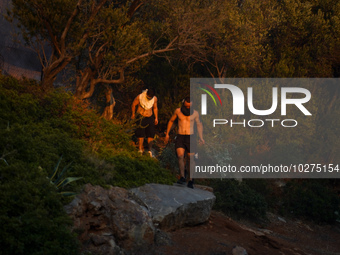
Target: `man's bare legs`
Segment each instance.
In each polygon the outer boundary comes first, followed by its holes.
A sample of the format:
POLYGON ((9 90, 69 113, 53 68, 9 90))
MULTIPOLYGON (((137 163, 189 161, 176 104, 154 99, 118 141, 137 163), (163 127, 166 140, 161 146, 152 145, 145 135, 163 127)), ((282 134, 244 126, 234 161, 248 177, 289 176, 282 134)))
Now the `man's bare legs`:
POLYGON ((185 149, 183 148, 178 148, 176 149, 178 160, 180 172, 181 177, 183 177, 184 179, 185 165, 185 159, 184 161, 185 149))
POLYGON ((190 168, 189 173, 189 178, 190 176, 189 180, 192 181, 192 176, 195 169, 195 158, 194 160, 195 153, 188 153, 188 156, 190 160, 189 161, 189 166, 190 164, 189 170, 190 168))
POLYGON ((143 153, 144 149, 143 142, 144 144, 144 138, 142 137, 140 138, 138 138, 138 144, 139 152, 142 153, 143 153))
MULTIPOLYGON (((185 177, 185 168, 186 160, 184 156, 185 156, 185 149, 183 148, 177 148, 176 152, 177 152, 178 161, 179 165, 180 173, 180 179, 178 182, 178 183, 183 184, 186 182, 185 177)), ((189 168, 190 170, 188 171, 189 179, 188 186, 189 188, 193 188, 193 181, 192 177, 191 177, 195 168, 195 162, 194 157, 195 153, 188 153, 187 156, 188 159, 189 157, 189 168)))
MULTIPOLYGON (((144 151, 144 138, 142 137, 143 138, 138 138, 138 146, 139 152, 143 153, 144 151)), ((150 156, 152 156, 152 152, 151 151, 153 142, 153 138, 152 137, 148 137, 147 139, 149 152, 150 154, 150 156)))
POLYGON ((151 151, 153 143, 153 138, 151 137, 149 137, 147 138, 148 146, 149 151, 151 151))
POLYGON ((152 148, 153 142, 153 138, 152 137, 148 137, 147 140, 148 144, 148 148, 150 156, 151 157, 153 157, 152 148))
MULTIPOLYGON (((177 152, 178 161, 179 165, 180 173, 181 177, 184 177, 185 175, 185 165, 186 161, 184 156, 185 154, 185 149, 183 148, 177 148, 176 152, 177 152)), ((190 178, 188 179, 191 180, 192 180, 191 175, 194 170, 195 166, 195 162, 194 157, 195 153, 187 153, 189 159, 190 159, 189 163, 190 167, 189 166, 190 172, 188 172, 190 178)))

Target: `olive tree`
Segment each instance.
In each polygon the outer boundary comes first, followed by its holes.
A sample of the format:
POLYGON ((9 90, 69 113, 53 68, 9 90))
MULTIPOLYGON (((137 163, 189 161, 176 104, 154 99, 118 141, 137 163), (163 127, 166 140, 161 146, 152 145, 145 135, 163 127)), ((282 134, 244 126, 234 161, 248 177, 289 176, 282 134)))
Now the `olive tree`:
POLYGON ((138 0, 117 2, 108 0, 80 0, 76 2, 71 0, 57 0, 52 2, 45 0, 13 0, 13 7, 8 16, 17 19, 26 43, 35 49, 38 54, 43 69, 42 82, 42 88, 47 89, 52 87, 57 75, 66 68, 70 68, 74 71, 76 78, 76 96, 82 100, 91 97, 97 86, 107 85, 107 107, 104 112, 104 116, 108 119, 112 118, 113 103, 112 84, 120 84, 124 82, 125 76, 138 70, 154 55, 161 56, 168 52, 186 51, 190 48, 194 49, 203 48, 206 41, 201 38, 215 27, 215 22, 219 21, 213 18, 215 5, 210 5, 215 1, 200 1, 138 0))

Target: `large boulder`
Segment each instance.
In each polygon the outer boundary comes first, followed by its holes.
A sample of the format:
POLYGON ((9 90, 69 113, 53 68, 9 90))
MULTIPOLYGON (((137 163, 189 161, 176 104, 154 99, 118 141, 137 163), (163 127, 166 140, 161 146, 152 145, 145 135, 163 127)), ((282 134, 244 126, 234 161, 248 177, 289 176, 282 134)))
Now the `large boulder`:
POLYGON ((159 228, 165 231, 172 230, 185 226, 196 225, 207 221, 209 217, 216 197, 211 192, 200 189, 191 189, 184 186, 173 186, 158 184, 147 184, 143 186, 129 190, 131 195, 135 201, 144 206, 150 211, 154 225, 159 228))
POLYGON ((86 184, 83 192, 76 197, 70 204, 65 207, 66 211, 74 219, 74 231, 80 234, 79 238, 82 243, 84 249, 99 254, 118 254, 122 252, 121 248, 126 251, 134 251, 150 245, 154 242, 155 231, 149 211, 145 207, 141 206, 129 198, 128 192, 125 188, 113 187, 107 190, 99 186, 93 186, 90 184, 86 184))

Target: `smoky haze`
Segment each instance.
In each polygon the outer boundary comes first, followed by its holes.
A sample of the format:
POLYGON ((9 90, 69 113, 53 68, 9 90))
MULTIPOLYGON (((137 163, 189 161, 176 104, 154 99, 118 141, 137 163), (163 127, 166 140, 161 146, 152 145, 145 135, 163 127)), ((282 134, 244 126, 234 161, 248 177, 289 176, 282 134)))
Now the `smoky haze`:
POLYGON ((29 78, 40 79, 41 65, 35 52, 28 48, 24 46, 23 40, 21 37, 17 38, 13 35, 20 30, 14 25, 16 24, 8 22, 3 15, 6 15, 7 9, 11 9, 11 0, 0 0, 0 61, 2 62, 0 67, 2 67, 4 72, 13 76, 18 77, 25 76, 29 78))

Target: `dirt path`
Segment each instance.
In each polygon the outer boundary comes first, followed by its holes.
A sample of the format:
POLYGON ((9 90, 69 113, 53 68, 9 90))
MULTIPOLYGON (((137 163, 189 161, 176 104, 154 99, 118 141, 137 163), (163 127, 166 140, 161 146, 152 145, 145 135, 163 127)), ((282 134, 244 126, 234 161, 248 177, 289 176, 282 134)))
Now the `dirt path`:
POLYGON ((339 225, 329 226, 330 225, 320 226, 309 223, 309 224, 298 221, 294 221, 286 220, 270 213, 268 216, 270 222, 265 226, 260 227, 250 222, 237 222, 216 211, 213 211, 208 222, 198 226, 183 228, 169 233, 172 243, 171 245, 163 246, 159 246, 156 251, 156 254, 179 254, 198 255, 202 254, 213 255, 232 254, 232 251, 235 246, 240 246, 247 250, 248 255, 271 255, 275 254, 296 255, 317 255, 321 254, 326 255, 340 255, 340 229, 339 225))
MULTIPOLYGON (((170 245, 158 246, 154 253, 161 255, 175 255, 179 254, 194 255, 224 255, 232 254, 232 251, 235 246, 240 246, 246 249, 248 255, 274 255, 278 254, 285 255, 340 255, 340 224, 322 226, 309 222, 304 222, 297 220, 284 219, 274 214, 268 213, 268 221, 266 224, 258 225, 252 222, 246 221, 237 222, 219 212, 212 211, 209 221, 199 226, 183 228, 169 233, 170 238, 172 242, 170 245)), ((159 138, 157 142, 157 147, 164 148, 163 138, 159 138)))

